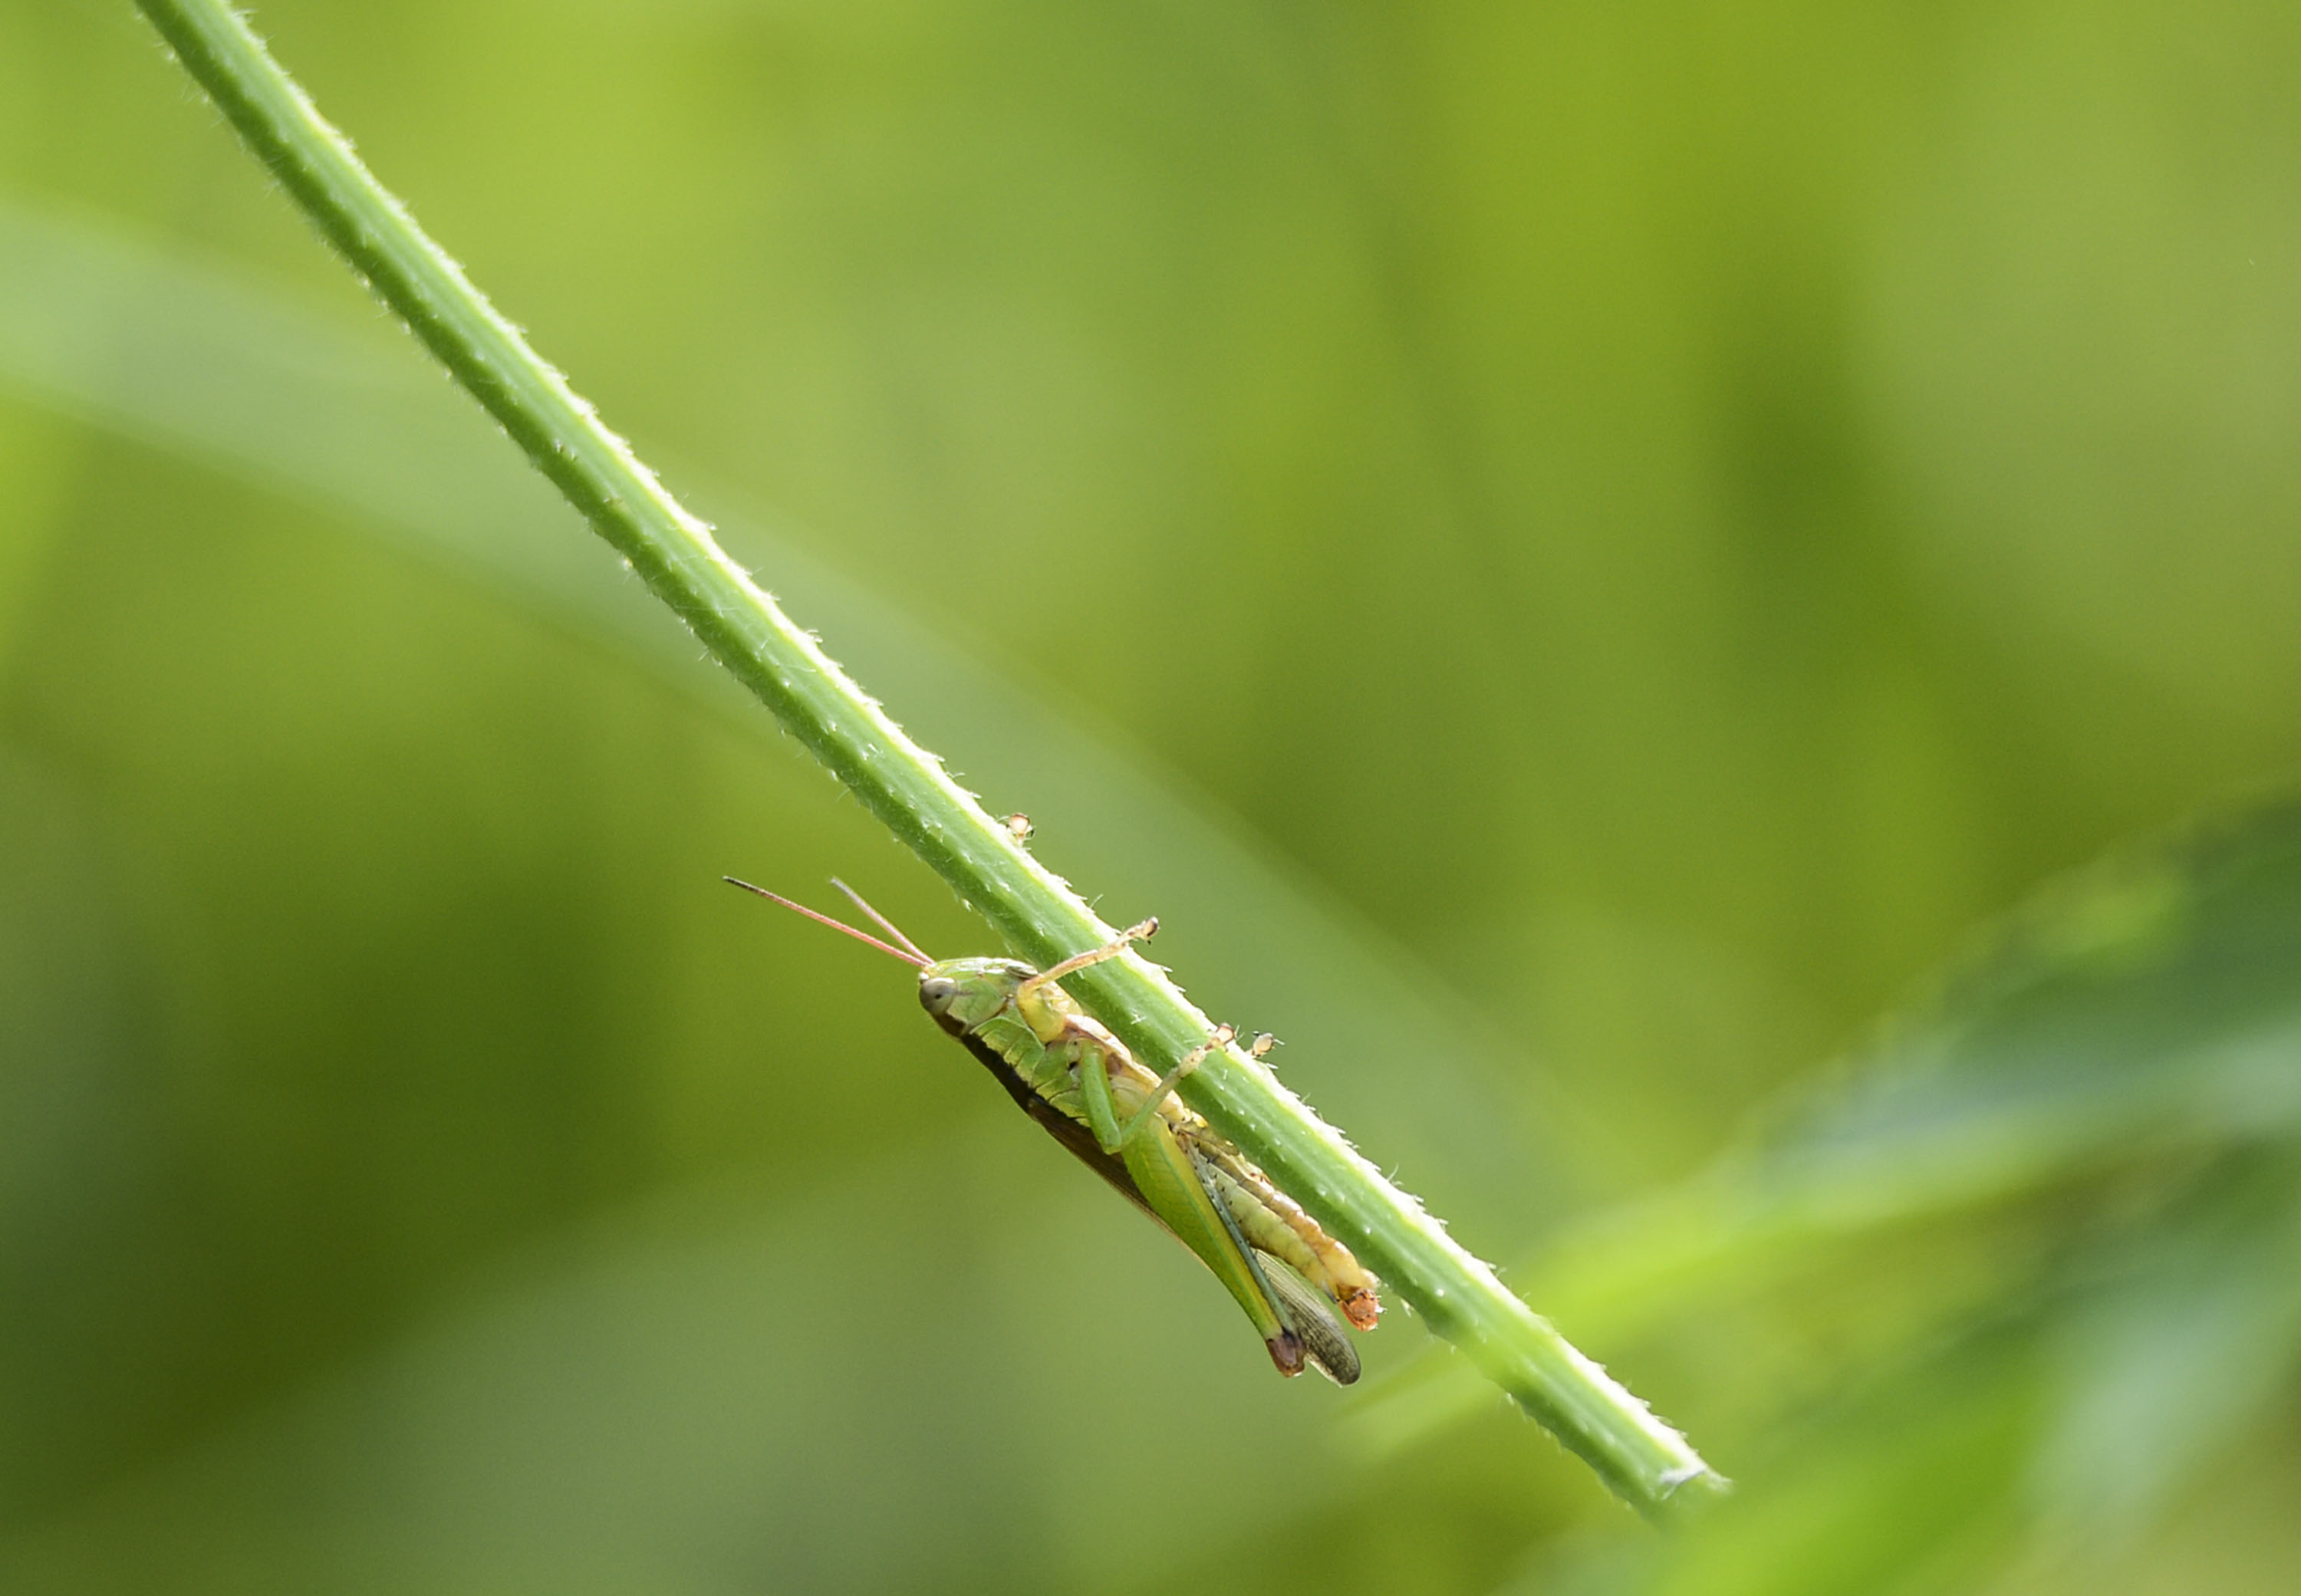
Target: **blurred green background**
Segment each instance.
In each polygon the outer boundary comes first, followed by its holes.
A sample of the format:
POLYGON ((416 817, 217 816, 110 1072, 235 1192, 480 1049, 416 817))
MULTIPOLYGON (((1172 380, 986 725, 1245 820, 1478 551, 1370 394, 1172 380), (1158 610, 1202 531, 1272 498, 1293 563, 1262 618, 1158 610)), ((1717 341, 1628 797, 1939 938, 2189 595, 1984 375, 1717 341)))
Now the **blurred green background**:
POLYGON ((26 1591, 2285 1592, 2301 1542, 2301 817, 2257 800, 2295 769, 2301 678, 2301 12, 2256 4, 1301 5, 745 0, 271 0, 255 21, 382 177, 791 608, 1116 923, 1158 912, 1161 956, 1209 1009, 1285 1038, 1284 1074, 1744 1486, 1694 1533, 1657 1536, 1394 1311, 1357 1392, 1284 1383, 1193 1263, 1067 1164, 916 1010, 902 971, 715 884, 728 870, 814 898, 840 873, 941 953, 989 938, 732 689, 308 234, 121 0, 0 1, 0 1580, 26 1591), (2125 840, 2256 806, 2169 844, 2125 840))

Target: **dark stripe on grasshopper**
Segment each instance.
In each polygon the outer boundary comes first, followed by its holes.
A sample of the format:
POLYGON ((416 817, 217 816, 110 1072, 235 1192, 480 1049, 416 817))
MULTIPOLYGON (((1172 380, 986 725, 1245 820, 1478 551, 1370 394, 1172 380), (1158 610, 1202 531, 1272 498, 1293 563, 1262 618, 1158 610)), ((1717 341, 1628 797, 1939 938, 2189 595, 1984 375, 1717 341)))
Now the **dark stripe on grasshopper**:
MULTIPOLYGON (((937 1024, 966 1046, 1008 1092, 1022 1110, 1163 1230, 1170 1229, 1144 1197, 1119 1155, 1104 1150, 1091 1128, 1065 1114, 1042 1097, 1009 1062, 965 1024, 944 1014, 934 1014, 937 1024)), ((1303 1338, 1291 1328, 1279 1336, 1265 1339, 1274 1366, 1285 1375, 1300 1375, 1306 1363, 1303 1338)), ((1215 1212, 1240 1245, 1241 1252, 1267 1288, 1273 1270, 1258 1262, 1268 1256, 1244 1244, 1218 1196, 1211 1200, 1215 1212)), ((1358 1361, 1346 1343, 1340 1360, 1323 1355, 1310 1359, 1322 1372, 1343 1384, 1358 1377, 1358 1361), (1347 1378, 1339 1371, 1347 1366, 1347 1378)), ((1288 1314, 1284 1305, 1299 1300, 1300 1286, 1293 1299, 1270 1292, 1287 1317, 1299 1323, 1305 1317, 1299 1307, 1288 1314)), ((1199 1155, 1185 1149, 1195 1163, 1199 1155)))

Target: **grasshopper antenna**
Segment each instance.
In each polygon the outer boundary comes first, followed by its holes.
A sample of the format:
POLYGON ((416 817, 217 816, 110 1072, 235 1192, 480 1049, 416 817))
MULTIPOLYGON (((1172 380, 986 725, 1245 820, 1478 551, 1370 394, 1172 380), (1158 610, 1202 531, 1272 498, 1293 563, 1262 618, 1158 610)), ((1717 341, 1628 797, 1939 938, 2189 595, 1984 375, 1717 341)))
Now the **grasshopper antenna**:
POLYGON ((923 963, 933 961, 894 924, 840 878, 833 877, 830 882, 859 908, 864 914, 903 947, 920 958, 923 963))
POLYGON ((778 904, 803 916, 877 948, 907 964, 924 969, 933 962, 915 948, 905 950, 766 889, 731 876, 723 876, 723 881, 778 904))

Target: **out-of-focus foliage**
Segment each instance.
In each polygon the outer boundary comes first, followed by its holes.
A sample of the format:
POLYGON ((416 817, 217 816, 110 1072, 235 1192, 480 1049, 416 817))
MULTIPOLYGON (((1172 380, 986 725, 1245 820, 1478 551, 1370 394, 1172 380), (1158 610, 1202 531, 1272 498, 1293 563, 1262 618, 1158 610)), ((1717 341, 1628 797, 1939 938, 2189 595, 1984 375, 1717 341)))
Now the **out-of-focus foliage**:
MULTIPOLYGON (((2301 1353, 2301 809, 2288 806, 2115 860, 2040 898, 1923 1009, 1852 1062, 1842 1080, 1803 1090, 1779 1126, 1680 1189, 1561 1234, 1523 1282, 1530 1295, 1620 1342, 1673 1338, 1705 1363, 1728 1346, 1773 1365, 1744 1397, 1770 1441, 1754 1456, 1743 1501, 1594 1587, 1644 1591, 1960 1589, 2012 1550, 2090 1587, 2106 1552, 2123 1558, 2199 1469, 2266 1432, 2301 1353)), ((1463 1370, 1398 1384, 1367 1419, 1376 1441, 1422 1441, 1473 1404, 1463 1370)))
POLYGON ((724 869, 802 889, 836 870, 943 951, 983 934, 730 691, 305 235, 121 4, 0 0, 0 1563, 9 1589, 736 1592, 826 1590, 2283 1591, 2291 1583, 2301 1302, 2301 821, 2274 808, 2037 890, 2117 842, 2289 774, 2301 709, 2301 15, 2273 6, 1264 6, 278 2, 257 21, 381 174, 871 686, 1118 918, 1159 911, 1162 956, 1215 1011, 1287 1037, 1286 1074, 1695 1441, 1745 1491, 1690 1533, 1659 1539, 1393 1316, 1360 1396, 1283 1383, 1190 1260, 1071 1169, 913 1009, 901 971, 714 885, 724 869), (1982 923, 2029 899, 1935 999, 1862 1040, 1982 923))

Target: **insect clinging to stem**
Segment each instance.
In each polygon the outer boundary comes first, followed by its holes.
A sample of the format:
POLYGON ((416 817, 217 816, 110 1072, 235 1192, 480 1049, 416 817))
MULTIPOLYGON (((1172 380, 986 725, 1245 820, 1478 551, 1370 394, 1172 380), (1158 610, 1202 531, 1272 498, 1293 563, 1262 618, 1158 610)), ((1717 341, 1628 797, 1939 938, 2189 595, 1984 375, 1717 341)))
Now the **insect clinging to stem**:
MULTIPOLYGON (((874 935, 732 875, 726 881, 872 947, 918 970, 919 1002, 944 1029, 966 1045, 1035 1122, 1201 1259, 1243 1309, 1281 1374, 1297 1375, 1307 1364, 1343 1385, 1359 1378, 1360 1362, 1341 1319, 1363 1331, 1374 1328, 1380 1310, 1374 1277, 1260 1170, 1173 1094, 1176 1084, 1210 1054, 1236 1040, 1230 1026, 1222 1025, 1162 1077, 1153 1074, 1058 984, 1061 977, 1111 957, 1156 932, 1155 918, 1129 928, 1112 941, 1039 971, 1017 959, 991 956, 935 961, 844 882, 833 882, 891 941, 874 935)), ((1272 1043, 1265 1034, 1250 1049, 1259 1059, 1272 1043)))

